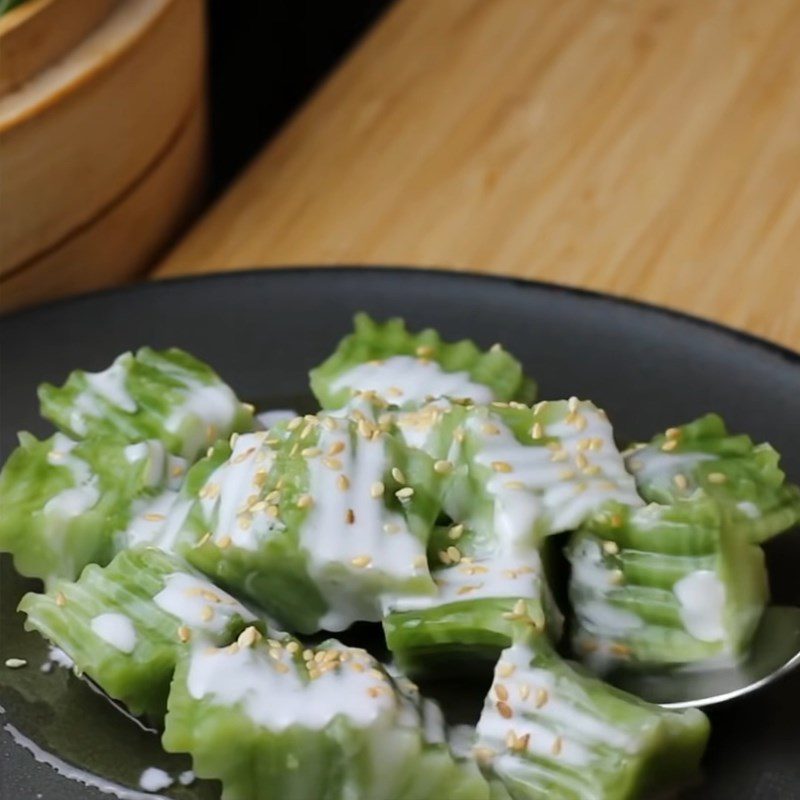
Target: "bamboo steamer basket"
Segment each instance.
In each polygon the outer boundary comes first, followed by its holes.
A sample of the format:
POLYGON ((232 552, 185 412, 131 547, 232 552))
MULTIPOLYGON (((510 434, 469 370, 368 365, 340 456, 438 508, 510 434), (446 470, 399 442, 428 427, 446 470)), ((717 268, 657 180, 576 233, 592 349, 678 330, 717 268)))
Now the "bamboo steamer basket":
POLYGON ((0 18, 0 221, 0 309, 6 310, 66 294, 120 283, 142 271, 175 233, 202 198, 206 134, 204 4, 198 0, 32 0, 0 18))

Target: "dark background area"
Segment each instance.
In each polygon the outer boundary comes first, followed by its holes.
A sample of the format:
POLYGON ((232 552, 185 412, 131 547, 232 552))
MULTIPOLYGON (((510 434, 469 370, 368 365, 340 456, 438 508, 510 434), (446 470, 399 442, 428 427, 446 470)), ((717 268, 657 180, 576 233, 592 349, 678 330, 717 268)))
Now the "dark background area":
POLYGON ((209 71, 211 126, 211 193, 219 192, 306 98, 342 57, 390 4, 390 0, 250 0, 207 0, 210 55, 209 71))

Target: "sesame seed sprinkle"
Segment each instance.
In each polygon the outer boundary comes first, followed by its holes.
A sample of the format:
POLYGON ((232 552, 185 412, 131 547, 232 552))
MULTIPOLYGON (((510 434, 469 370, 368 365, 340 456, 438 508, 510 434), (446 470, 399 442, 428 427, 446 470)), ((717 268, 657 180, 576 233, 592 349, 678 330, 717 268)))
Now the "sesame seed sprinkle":
POLYGON ((5 667, 12 669, 17 669, 26 666, 28 662, 22 658, 16 658, 12 657, 5 660, 5 667))
POLYGON ((727 477, 724 473, 716 472, 710 472, 707 477, 710 483, 719 485, 724 483, 727 481, 727 477))
POLYGON ((513 715, 513 712, 511 708, 505 701, 499 701, 495 704, 500 716, 506 719, 510 719, 513 715))
POLYGON ((371 485, 370 489, 370 493, 371 497, 376 499, 380 498, 384 494, 385 488, 384 484, 380 481, 376 481, 371 485))
POLYGON ((372 562, 371 556, 365 555, 360 555, 351 559, 351 564, 356 567, 361 568, 366 568, 370 566, 372 562))
POLYGON ((63 592, 58 591, 55 596, 55 602, 58 607, 63 607, 67 604, 67 599, 63 592))
POLYGON ((492 461, 491 466, 494 471, 504 473, 508 473, 513 470, 512 466, 506 461, 492 461))
POLYGON ((402 484, 406 484, 406 478, 403 472, 397 467, 393 467, 391 471, 392 476, 397 483, 402 484))

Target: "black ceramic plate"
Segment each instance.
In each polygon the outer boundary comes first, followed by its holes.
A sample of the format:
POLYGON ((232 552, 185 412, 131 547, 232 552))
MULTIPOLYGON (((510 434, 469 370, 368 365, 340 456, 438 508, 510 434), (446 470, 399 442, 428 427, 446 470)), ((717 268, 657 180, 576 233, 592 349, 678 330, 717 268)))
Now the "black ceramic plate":
MULTIPOLYGON (((448 339, 470 337, 487 346, 498 340, 520 357, 547 397, 575 395, 592 398, 608 410, 625 437, 648 437, 655 431, 713 409, 723 414, 732 426, 780 448, 789 477, 800 481, 800 356, 769 344, 689 317, 589 293, 507 279, 400 269, 297 269, 234 274, 145 285, 50 305, 1 320, 2 360, 0 443, 3 459, 9 453, 17 430, 48 431, 37 415, 36 384, 46 379, 59 383, 71 368, 100 369, 121 351, 143 345, 184 347, 214 365, 244 398, 275 406, 307 397, 306 371, 321 360, 348 329, 353 312, 362 308, 380 317, 403 315, 413 327, 433 325, 448 339)), ((119 784, 135 787, 142 768, 156 764, 175 774, 188 767, 186 760, 160 755, 157 738, 121 715, 87 685, 61 668, 45 674, 39 668, 47 649, 35 634, 24 634, 14 605, 25 586, 3 559, 0 607, 0 665, 10 656, 24 655, 31 663, 21 670, 0 669, 0 798, 71 800, 108 797, 59 774, 81 765, 119 784), (53 756, 43 765, 29 753, 34 744, 53 756)), ((681 796, 709 800, 798 800, 800 791, 800 674, 795 674, 758 694, 712 711, 713 733, 702 783, 681 796)), ((767 546, 775 601, 800 605, 800 533, 783 536, 767 546)), ((215 798, 219 790, 214 784, 199 782, 188 788, 174 787, 163 794, 178 798, 215 798)), ((469 688, 454 684, 449 693, 469 695, 469 688)))

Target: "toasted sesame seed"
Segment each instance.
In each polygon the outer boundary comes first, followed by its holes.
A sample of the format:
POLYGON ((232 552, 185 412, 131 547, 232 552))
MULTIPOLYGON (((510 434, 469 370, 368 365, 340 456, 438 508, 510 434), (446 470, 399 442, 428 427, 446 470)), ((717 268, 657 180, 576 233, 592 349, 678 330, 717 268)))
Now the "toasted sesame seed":
POLYGON ((402 484, 406 484, 406 478, 403 472, 397 467, 393 467, 391 471, 392 476, 397 483, 402 484))
POLYGON ((304 649, 302 656, 305 662, 313 661, 315 653, 310 649, 304 649))
POLYGON ((191 631, 187 626, 183 625, 177 629, 177 633, 179 640, 183 643, 187 643, 191 637, 191 631))
POLYGON ((266 509, 266 514, 273 519, 278 517, 279 513, 279 507, 274 504, 269 504, 266 509))
POLYGON ((554 740, 551 749, 551 753, 557 757, 562 751, 563 747, 563 738, 559 734, 554 740))
POLYGON ((209 621, 213 618, 214 614, 213 608, 208 605, 204 605, 201 611, 201 619, 204 621, 209 621))
POLYGON ((417 569, 423 568, 427 566, 427 559, 425 555, 420 555, 415 557, 413 561, 413 567, 417 569))
POLYGON ((543 688, 539 688, 536 692, 535 701, 535 705, 537 709, 541 708, 548 702, 549 698, 549 694, 547 690, 543 688))
POLYGON ((439 460, 434 463, 434 471, 440 474, 446 474, 450 472, 453 468, 453 463, 447 460, 439 460))
POLYGON ((313 497, 309 494, 303 494, 298 497, 296 502, 296 506, 301 509, 305 509, 310 508, 313 504, 313 497))
POLYGON ((513 470, 512 466, 508 462, 502 461, 492 461, 491 466, 494 471, 504 473, 508 473, 513 470))
POLYGON ((512 675, 516 668, 514 664, 507 662, 502 662, 502 661, 497 664, 495 672, 501 677, 507 678, 512 675))
POLYGON ((179 477, 184 474, 186 468, 182 465, 178 464, 172 467, 170 473, 172 477, 179 477))
POLYGON ((338 440, 330 445, 327 452, 327 456, 334 456, 342 452, 345 448, 345 444, 342 440, 338 440))
POLYGON ((301 455, 305 458, 312 458, 316 457, 320 455, 322 451, 317 447, 309 447, 301 450, 301 455))
POLYGON ((334 470, 342 470, 342 463, 340 459, 331 457, 325 457, 322 462, 327 468, 334 470))
POLYGON ((506 687, 502 684, 497 684, 494 688, 494 692, 498 700, 505 701, 509 700, 509 693, 506 687))
POLYGON ((388 522, 383 525, 383 531, 390 534, 398 533, 402 530, 402 526, 397 523, 392 522, 388 522))
POLYGON ((17 669, 26 666, 28 662, 22 658, 16 658, 12 657, 5 660, 5 667, 12 669, 17 669))
POLYGON ((526 683, 524 683, 519 685, 519 691, 520 697, 523 701, 528 699, 530 695, 530 686, 526 683))
POLYGON ((438 553, 439 560, 444 564, 450 564, 451 562, 450 558, 446 551, 443 550, 438 553))
POLYGON ((347 508, 345 515, 345 522, 348 524, 355 524, 355 511, 351 508, 347 508))
POLYGON ((621 585, 624 581, 624 573, 618 569, 614 569, 609 575, 608 579, 610 584, 615 585, 621 585))
POLYGON ((620 549, 618 545, 615 541, 607 540, 602 543, 602 548, 604 552, 610 555, 615 555, 619 553, 620 549))
POLYGON ((261 468, 255 472, 252 481, 253 485, 259 487, 263 486, 266 482, 268 477, 268 470, 261 468))
POLYGON ((385 489, 384 483, 380 481, 376 481, 371 485, 370 489, 370 493, 371 497, 376 499, 381 497, 384 493, 385 489))
POLYGON ((669 452, 675 450, 678 445, 678 439, 670 439, 662 444, 661 449, 663 451, 669 452))
POLYGON ((411 487, 405 487, 396 491, 395 495, 398 499, 403 500, 411 498, 414 494, 414 489, 411 487))
POLYGON ((358 672, 363 673, 366 668, 361 662, 354 661, 349 662, 352 669, 358 672))
POLYGON ((500 435, 500 428, 496 425, 492 423, 487 422, 482 425, 481 429, 483 434, 489 436, 500 435))
POLYGON ((722 484, 727 481, 727 477, 724 473, 716 472, 710 472, 707 477, 709 482, 715 484, 722 484))
POLYGON ((281 495, 280 490, 274 489, 265 496, 265 503, 271 505, 278 503, 280 500, 281 495))
POLYGON ((531 431, 531 435, 532 439, 537 440, 543 438, 544 434, 544 430, 542 425, 540 422, 536 422, 532 427, 531 431))
POLYGON ((484 583, 479 583, 477 584, 466 584, 460 587, 457 591, 457 595, 461 596, 469 594, 482 588, 484 583))
POLYGON ((279 661, 273 665, 274 669, 280 673, 285 674, 290 671, 288 666, 284 663, 279 661))
POLYGON ((251 647, 256 642, 262 638, 261 634, 254 626, 249 626, 240 634, 237 640, 238 647, 244 648, 251 647))
POLYGON ((672 480, 676 487, 680 490, 686 490, 689 484, 688 480, 686 476, 680 473, 674 475, 672 480))
POLYGON ((346 491, 350 486, 350 482, 347 476, 343 474, 339 474, 341 475, 337 476, 336 483, 337 487, 342 491, 346 491))
POLYGON ((506 719, 510 719, 513 715, 513 712, 511 708, 505 701, 499 701, 496 703, 496 707, 501 716, 506 719))
POLYGON ((293 640, 286 644, 285 650, 291 654, 295 654, 300 651, 301 646, 299 642, 293 640))
POLYGON ((367 568, 372 564, 372 560, 371 556, 367 555, 360 555, 351 559, 351 564, 356 567, 361 568, 367 568))
POLYGON ((449 559, 454 563, 458 563, 461 559, 461 553, 457 547, 450 545, 446 550, 449 559))
POLYGON ((472 752, 476 760, 483 765, 489 764, 493 759, 497 752, 488 747, 476 746, 472 748, 472 752))
POLYGON ((550 457, 550 461, 556 463, 565 461, 568 459, 569 455, 566 450, 558 449, 553 451, 550 457))
POLYGON ((292 431, 296 430, 303 422, 303 418, 298 416, 291 419, 287 425, 287 430, 292 431))
POLYGON ((513 610, 514 613, 521 616, 527 613, 527 605, 523 599, 518 599, 515 603, 513 610))
POLYGON ((216 543, 218 548, 223 549, 227 548, 231 545, 232 541, 231 537, 228 535, 223 535, 216 543))
POLYGON ((67 603, 67 599, 63 592, 58 591, 55 596, 55 602, 58 607, 64 607, 67 603))

